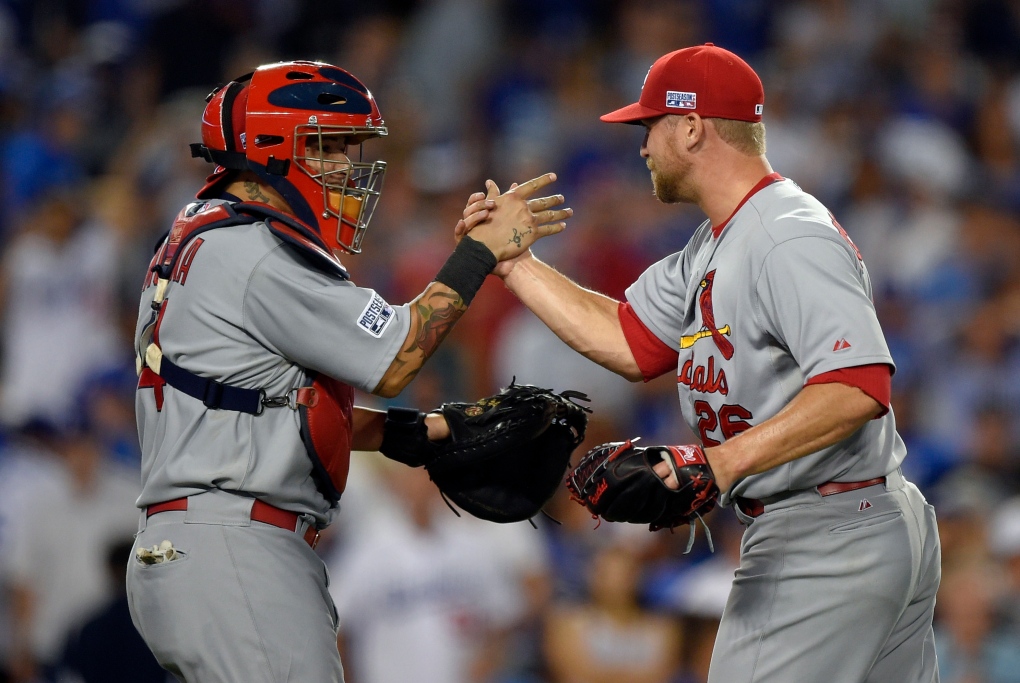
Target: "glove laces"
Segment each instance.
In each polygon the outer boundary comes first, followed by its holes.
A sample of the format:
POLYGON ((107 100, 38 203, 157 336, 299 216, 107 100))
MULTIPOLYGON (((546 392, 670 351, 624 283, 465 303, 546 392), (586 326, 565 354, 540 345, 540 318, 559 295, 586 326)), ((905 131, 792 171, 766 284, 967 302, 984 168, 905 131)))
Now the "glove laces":
MULTIPOLYGON (((695 515, 705 531, 707 541, 710 552, 714 553, 715 551, 711 531, 704 519, 698 512, 694 512, 695 515)), ((683 554, 688 555, 691 551, 695 542, 697 525, 692 521, 689 525, 690 530, 688 542, 685 550, 683 554)))

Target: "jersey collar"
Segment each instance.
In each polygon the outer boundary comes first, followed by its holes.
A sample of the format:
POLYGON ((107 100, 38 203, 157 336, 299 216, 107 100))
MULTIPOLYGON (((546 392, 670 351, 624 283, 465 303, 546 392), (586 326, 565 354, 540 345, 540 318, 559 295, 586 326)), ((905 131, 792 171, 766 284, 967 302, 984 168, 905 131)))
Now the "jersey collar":
POLYGON ((734 216, 753 195, 768 186, 776 182, 784 180, 784 178, 778 173, 773 172, 760 180, 747 194, 738 204, 728 218, 719 225, 712 227, 713 237, 717 239, 734 216))

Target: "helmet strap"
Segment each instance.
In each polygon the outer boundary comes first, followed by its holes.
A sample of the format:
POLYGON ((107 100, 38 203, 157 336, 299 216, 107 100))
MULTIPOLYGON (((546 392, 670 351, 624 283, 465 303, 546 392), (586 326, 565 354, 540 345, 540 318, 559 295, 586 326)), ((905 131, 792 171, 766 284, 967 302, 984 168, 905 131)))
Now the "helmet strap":
POLYGON ((249 170, 247 158, 243 152, 233 152, 211 149, 200 143, 192 143, 190 146, 192 158, 201 158, 210 163, 232 170, 238 170, 240 171, 249 170))
POLYGON ((311 227, 315 228, 319 226, 318 217, 306 200, 292 183, 283 176, 271 172, 264 166, 248 159, 248 169, 254 173, 260 179, 280 194, 291 208, 297 218, 311 227))

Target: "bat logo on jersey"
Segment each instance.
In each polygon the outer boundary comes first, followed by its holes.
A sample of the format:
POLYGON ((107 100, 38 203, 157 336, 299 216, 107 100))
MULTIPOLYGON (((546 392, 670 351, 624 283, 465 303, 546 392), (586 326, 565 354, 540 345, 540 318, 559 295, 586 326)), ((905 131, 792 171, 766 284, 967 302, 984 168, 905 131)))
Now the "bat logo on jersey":
MULTIPOLYGON (((697 341, 703 338, 711 337, 713 334, 713 330, 704 329, 694 334, 682 336, 680 342, 681 349, 689 348, 697 341)), ((729 325, 725 325, 725 326, 716 330, 720 334, 725 335, 729 335, 731 331, 729 325)))
POLYGON ((712 292, 716 271, 714 270, 706 274, 700 285, 702 290, 699 296, 699 306, 701 313, 703 329, 691 335, 685 335, 680 338, 680 349, 688 348, 701 339, 711 337, 725 360, 729 360, 733 356, 734 350, 733 344, 726 338, 731 332, 729 324, 722 327, 717 327, 713 311, 712 292))

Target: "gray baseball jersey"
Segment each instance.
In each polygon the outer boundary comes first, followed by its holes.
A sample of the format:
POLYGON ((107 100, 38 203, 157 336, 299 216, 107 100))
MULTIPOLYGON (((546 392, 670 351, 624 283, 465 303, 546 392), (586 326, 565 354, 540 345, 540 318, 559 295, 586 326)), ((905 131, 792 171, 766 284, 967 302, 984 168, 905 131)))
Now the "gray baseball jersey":
MULTIPOLYGON (((267 407, 258 415, 227 409, 208 409, 203 401, 170 386, 150 369, 142 369, 135 407, 143 454, 140 508, 188 497, 187 509, 140 515, 138 549, 169 544, 174 550, 173 559, 159 563, 129 560, 127 584, 132 620, 162 665, 183 680, 344 681, 336 645, 337 621, 324 565, 305 541, 308 525, 326 526, 338 512, 314 484, 312 463, 302 439, 300 414, 287 407, 267 407), (253 499, 301 515, 294 531, 252 519, 253 499), (196 615, 204 615, 195 629, 182 628, 196 615)), ((198 232, 180 248, 151 336, 166 360, 194 374, 235 387, 262 390, 271 398, 307 384, 312 371, 367 391, 373 390, 397 353, 409 327, 408 307, 391 307, 375 292, 319 270, 260 221, 198 232)), ((138 348, 148 343, 157 278, 149 276, 142 293, 136 332, 138 348)), ((187 215, 215 210, 219 202, 190 206, 187 215)))
MULTIPOLYGON (((319 372, 366 391, 372 391, 399 350, 409 327, 407 306, 389 306, 378 293, 314 269, 259 222, 208 231, 190 241, 166 289, 166 306, 155 335, 165 357, 193 373, 243 388, 265 389, 268 396, 282 395, 306 382, 306 369, 319 372)), ((157 381, 137 392, 136 411, 142 450, 143 489, 138 501, 139 507, 215 489, 244 492, 285 510, 313 515, 320 527, 330 522, 336 514, 311 479, 312 465, 301 439, 298 412, 284 408, 267 409, 259 416, 228 410, 207 410, 202 402, 157 381)), ((142 294, 136 333, 140 335, 150 320, 154 283, 150 277, 142 294)))
MULTIPOLYGON (((641 322, 665 344, 679 353, 677 379, 683 416, 707 446, 715 445, 775 415, 801 390, 808 378, 844 367, 893 362, 876 316, 867 269, 855 247, 822 204, 790 181, 773 174, 766 186, 750 195, 725 225, 715 228, 706 220, 683 250, 654 264, 626 291, 627 298, 641 322)), ((846 439, 823 450, 737 482, 722 502, 729 503, 729 494, 762 499, 787 491, 804 489, 832 480, 861 481, 885 475, 897 468, 906 454, 891 410, 846 439)))
MULTIPOLYGON (((752 518, 737 507, 736 514, 747 527, 741 543, 741 558, 717 635, 709 676, 710 683, 777 683, 826 680, 841 683, 932 683, 938 680, 931 622, 940 575, 940 549, 933 509, 897 469, 906 452, 890 411, 834 445, 765 472, 739 480, 721 500, 725 505, 736 495, 763 500, 763 512, 752 518), (814 487, 829 481, 860 482, 884 476, 886 483, 824 496, 814 487)), ((653 265, 626 293, 634 311, 646 327, 667 346, 679 352, 677 377, 683 416, 710 447, 774 416, 795 397, 809 378, 845 367, 893 363, 875 314, 867 270, 856 248, 825 208, 793 183, 774 174, 760 182, 723 226, 702 225, 684 250, 653 265)))

